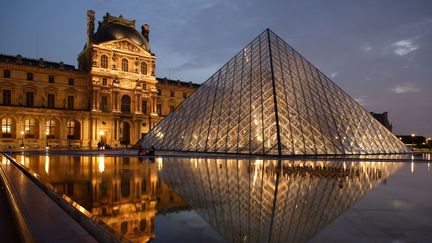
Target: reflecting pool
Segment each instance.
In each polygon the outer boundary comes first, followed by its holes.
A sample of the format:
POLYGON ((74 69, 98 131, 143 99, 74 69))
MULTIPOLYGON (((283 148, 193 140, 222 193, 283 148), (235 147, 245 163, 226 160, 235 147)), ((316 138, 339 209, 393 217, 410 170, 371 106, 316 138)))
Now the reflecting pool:
MULTIPOLYGON (((334 238, 332 228, 339 229, 347 226, 340 222, 341 215, 349 215, 356 205, 377 205, 370 202, 382 200, 386 202, 381 210, 397 210, 404 205, 411 205, 412 212, 408 209, 407 213, 422 211, 423 215, 432 216, 432 194, 426 185, 432 185, 432 174, 429 163, 375 162, 316 160, 281 160, 219 159, 180 158, 158 158, 154 160, 124 157, 34 156, 17 155, 16 160, 40 175, 41 180, 54 186, 60 194, 67 195, 90 212, 107 226, 134 242, 278 242, 306 242, 312 239, 316 242, 351 239, 349 234, 344 238, 334 238), (377 195, 368 198, 370 190, 377 195), (400 185, 401 191, 395 190, 395 184, 400 185), (384 193, 390 190, 390 196, 384 193), (408 184, 413 186, 404 189, 408 184)), ((417 230, 423 240, 432 237, 432 219, 418 219, 417 230)), ((391 240, 407 240, 408 234, 400 235, 405 231, 401 228, 398 235, 386 235, 391 240)), ((365 226, 358 222, 351 227, 365 226)), ((368 240, 358 235, 357 239, 368 240)), ((378 224, 375 231, 382 227, 378 224)))

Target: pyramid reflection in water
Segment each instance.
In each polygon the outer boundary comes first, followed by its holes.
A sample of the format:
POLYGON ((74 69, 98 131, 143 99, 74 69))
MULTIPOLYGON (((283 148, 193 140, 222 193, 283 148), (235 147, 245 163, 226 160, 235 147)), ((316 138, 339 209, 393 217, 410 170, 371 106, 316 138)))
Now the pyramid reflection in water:
POLYGON ((310 239, 323 228, 356 202, 367 192, 384 181, 400 167, 400 163, 372 162, 285 161, 201 159, 164 159, 161 176, 171 185, 172 189, 182 196, 192 208, 196 211, 229 242, 305 242, 310 239))
POLYGON ((407 152, 407 147, 389 131, 377 121, 352 98, 343 91, 321 72, 285 42, 271 31, 267 29, 234 57, 211 77, 193 94, 154 128, 142 141, 144 147, 154 146, 160 150, 208 152, 243 154, 276 154, 280 155, 307 154, 366 154, 407 152))

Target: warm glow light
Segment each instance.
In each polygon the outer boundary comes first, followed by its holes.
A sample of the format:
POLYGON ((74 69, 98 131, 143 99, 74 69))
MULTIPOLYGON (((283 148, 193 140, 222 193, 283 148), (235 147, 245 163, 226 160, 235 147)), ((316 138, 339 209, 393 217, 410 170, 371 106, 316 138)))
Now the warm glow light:
POLYGON ((415 134, 411 134, 412 137, 415 137, 415 134))
POLYGON ((163 169, 163 159, 161 157, 157 157, 159 158, 156 158, 156 160, 158 168, 159 171, 163 169))
POLYGON ((21 135, 24 135, 24 131, 21 131, 21 135))
POLYGON ((105 134, 106 133, 102 130, 100 130, 99 134, 100 136, 104 136, 105 134))
POLYGON ((105 169, 104 156, 105 155, 101 155, 99 158, 98 169, 100 173, 103 173, 105 169))
POLYGON ((414 173, 414 162, 411 162, 411 173, 414 173))
POLYGON ((49 156, 45 156, 45 171, 48 176, 49 173, 49 156))

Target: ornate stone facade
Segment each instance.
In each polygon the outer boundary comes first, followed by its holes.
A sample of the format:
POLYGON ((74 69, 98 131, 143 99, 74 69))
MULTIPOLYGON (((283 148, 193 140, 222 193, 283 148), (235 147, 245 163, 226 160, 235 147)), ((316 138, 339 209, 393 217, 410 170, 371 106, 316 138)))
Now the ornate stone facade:
POLYGON ((87 14, 87 43, 78 57, 78 69, 71 65, 60 63, 48 62, 42 59, 37 60, 15 56, 0 55, 0 120, 1 124, 0 149, 24 147, 34 149, 48 147, 68 147, 83 148, 96 147, 98 142, 102 141, 114 147, 126 146, 136 142, 197 88, 197 84, 155 78, 156 56, 151 51, 149 43, 149 25, 142 25, 142 34, 135 30, 135 21, 127 20, 121 16, 117 17, 106 14, 94 34, 94 12, 89 10, 87 14))

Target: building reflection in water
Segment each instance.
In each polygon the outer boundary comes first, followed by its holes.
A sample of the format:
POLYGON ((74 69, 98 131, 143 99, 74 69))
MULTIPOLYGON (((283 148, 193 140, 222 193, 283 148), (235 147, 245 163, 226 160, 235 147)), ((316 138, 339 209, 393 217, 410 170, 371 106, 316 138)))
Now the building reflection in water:
POLYGON ((229 242, 304 242, 310 239, 323 228, 362 197, 369 190, 382 183, 402 165, 399 163, 381 162, 301 161, 201 159, 179 158, 159 158, 154 161, 115 157, 77 157, 45 156, 35 157, 17 156, 17 160, 39 174, 43 180, 51 184, 61 193, 67 195, 126 238, 134 242, 146 242, 156 237, 154 233, 154 219, 157 215, 192 208, 198 212, 203 218, 229 242))
POLYGON ((158 169, 162 164, 161 160, 156 163, 145 160, 141 161, 136 158, 96 157, 84 157, 72 156, 68 157, 58 156, 41 156, 37 157, 17 156, 17 160, 41 176, 42 180, 51 184, 57 189, 58 193, 67 195, 111 228, 121 234, 127 239, 133 242, 146 242, 154 238, 154 219, 156 215, 183 210, 189 208, 178 194, 170 190, 169 186, 158 178, 158 169))

